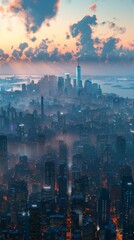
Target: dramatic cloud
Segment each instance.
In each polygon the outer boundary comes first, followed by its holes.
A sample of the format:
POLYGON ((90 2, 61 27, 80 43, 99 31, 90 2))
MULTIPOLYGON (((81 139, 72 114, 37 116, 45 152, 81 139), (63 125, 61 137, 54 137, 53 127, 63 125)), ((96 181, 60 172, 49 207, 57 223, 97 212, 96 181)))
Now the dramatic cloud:
POLYGON ((104 43, 101 55, 102 59, 102 60, 106 61, 104 60, 109 60, 118 56, 117 51, 117 44, 119 43, 119 39, 118 39, 111 37, 109 39, 108 38, 106 42, 104 42, 104 43))
POLYGON ((28 46, 28 45, 25 41, 23 44, 22 42, 19 46, 19 49, 23 52, 28 46))
MULTIPOLYGON (((91 16, 87 15, 79 21, 75 23, 70 26, 70 32, 66 32, 66 42, 63 46, 59 44, 55 43, 54 36, 52 40, 48 38, 43 39, 39 44, 32 48, 27 42, 21 42, 17 48, 13 46, 11 48, 12 52, 10 56, 0 49, 0 62, 28 62, 32 63, 41 62, 58 62, 69 61, 71 62, 79 57, 81 61, 88 62, 92 62, 111 63, 115 62, 128 63, 134 61, 134 54, 133 45, 134 47, 133 41, 129 45, 130 49, 125 49, 121 44, 120 38, 114 37, 112 36, 108 38, 103 39, 99 37, 95 37, 93 33, 95 32, 96 28, 99 24, 97 21, 96 15, 91 16), (75 50, 69 52, 67 46, 67 40, 73 37, 76 46, 75 50)), ((114 22, 109 22, 107 21, 102 24, 107 24, 109 28, 119 33, 123 33, 125 30, 125 28, 118 27, 114 22)), ((35 43, 36 37, 34 35, 30 40, 35 43)))
POLYGON ((96 3, 92 3, 89 7, 90 10, 94 12, 96 12, 97 4, 96 3))
POLYGON ((9 56, 8 54, 4 53, 4 52, 1 48, 0 51, 0 62, 3 62, 7 60, 9 56))
POLYGON ((73 54, 71 52, 67 52, 64 54, 62 54, 58 48, 54 48, 53 50, 49 52, 48 49, 48 44, 50 40, 47 39, 43 39, 41 43, 35 48, 28 48, 24 53, 25 59, 31 62, 53 62, 66 61, 70 61, 72 58, 73 54))
POLYGON ((22 58, 22 51, 16 50, 17 49, 13 50, 12 54, 12 58, 17 61, 20 60, 21 56, 22 58))
POLYGON ((22 20, 24 21, 26 28, 27 32, 37 32, 41 26, 46 20, 47 22, 47 26, 49 23, 48 21, 56 16, 59 6, 59 1, 61 0, 48 0, 50 1, 44 0, 15 0, 11 2, 9 7, 9 11, 19 15, 22 20))
POLYGON ((80 21, 74 24, 70 27, 70 32, 72 36, 72 37, 77 39, 77 47, 80 46, 80 50, 79 51, 78 56, 82 56, 80 57, 84 59, 84 60, 96 58, 97 57, 94 46, 94 41, 92 37, 92 33, 93 33, 92 27, 97 25, 97 20, 96 15, 91 16, 87 15, 80 21))

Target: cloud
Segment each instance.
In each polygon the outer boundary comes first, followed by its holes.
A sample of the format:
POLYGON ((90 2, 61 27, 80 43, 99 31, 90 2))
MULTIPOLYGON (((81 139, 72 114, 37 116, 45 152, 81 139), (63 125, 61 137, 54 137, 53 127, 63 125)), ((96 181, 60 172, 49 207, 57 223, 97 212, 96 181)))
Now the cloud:
POLYGON ((116 28, 116 24, 113 22, 109 22, 108 24, 110 29, 112 29, 116 28))
POLYGON ((66 33, 66 39, 69 40, 70 38, 70 34, 68 33, 66 33))
MULTIPOLYGON (((112 36, 106 39, 102 39, 98 36, 99 37, 94 37, 94 33, 96 28, 99 24, 97 20, 96 15, 91 16, 87 15, 79 21, 75 23, 70 26, 69 32, 66 32, 66 37, 68 40, 71 36, 74 40, 76 47, 75 51, 69 51, 65 42, 64 46, 54 43, 54 36, 52 40, 48 38, 43 39, 40 43, 33 48, 29 46, 27 42, 21 42, 17 48, 11 47, 12 52, 10 56, 0 49, 0 62, 28 62, 32 63, 43 62, 66 62, 70 61, 71 62, 80 57, 81 62, 99 62, 103 63, 110 62, 119 62, 126 63, 134 61, 134 57, 133 42, 129 45, 131 49, 125 49, 121 44, 120 39, 112 36)), ((126 29, 119 27, 113 22, 108 22, 108 21, 104 23, 109 25, 107 26, 117 32, 117 27, 118 27, 118 32, 123 33, 126 29)), ((36 37, 31 38, 31 41, 36 41, 36 37)))
POLYGON ((101 57, 103 61, 110 60, 113 58, 118 56, 117 51, 117 44, 118 44, 120 40, 116 38, 112 37, 111 37, 107 39, 108 40, 104 42, 103 45, 101 56, 101 57))
POLYGON ((19 48, 22 52, 28 47, 28 43, 24 42, 22 43, 20 43, 19 48))
POLYGON ((60 0, 49 0, 51 1, 43 0, 13 0, 9 5, 9 11, 14 13, 18 15, 23 20, 26 27, 26 29, 28 33, 33 32, 37 32, 44 22, 47 21, 47 24, 49 24, 49 20, 50 20, 55 17, 59 8, 59 4, 60 0))
POLYGON ((124 34, 126 32, 126 28, 125 27, 121 27, 117 26, 114 22, 108 22, 108 24, 109 28, 114 30, 116 33, 120 34, 124 34))
POLYGON ((92 36, 93 31, 92 28, 93 26, 94 28, 97 24, 97 20, 96 15, 91 16, 87 15, 80 21, 70 26, 70 32, 72 37, 77 39, 76 44, 79 49, 79 51, 77 55, 75 56, 80 57, 85 60, 90 59, 96 58, 97 57, 94 46, 94 40, 92 36))
POLYGON ((36 37, 32 37, 31 40, 33 42, 34 42, 38 39, 36 37))
POLYGON ((22 55, 22 51, 21 51, 14 49, 12 53, 12 58, 17 61, 21 59, 22 55))
POLYGON ((89 7, 89 8, 92 12, 96 12, 97 4, 96 3, 92 3, 89 7))
POLYGON ((37 47, 33 48, 28 48, 24 53, 26 60, 32 62, 55 62, 66 61, 70 61, 72 58, 73 54, 71 52, 61 53, 59 49, 58 48, 54 48, 52 51, 48 51, 48 43, 51 42, 49 39, 43 39, 39 45, 37 47))
POLYGON ((0 49, 0 62, 5 62, 9 57, 9 55, 4 52, 3 49, 0 49))

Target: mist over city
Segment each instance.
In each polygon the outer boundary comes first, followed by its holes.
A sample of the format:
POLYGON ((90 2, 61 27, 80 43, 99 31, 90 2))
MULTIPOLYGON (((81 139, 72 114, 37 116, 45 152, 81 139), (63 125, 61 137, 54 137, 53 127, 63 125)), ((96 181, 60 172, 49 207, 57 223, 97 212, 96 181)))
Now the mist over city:
POLYGON ((132 28, 134 21, 134 0, 128 0, 119 1, 101 0, 94 1, 88 0, 51 0, 47 1, 39 0, 0 0, 0 120, 0 240, 134 240, 134 34, 132 28))

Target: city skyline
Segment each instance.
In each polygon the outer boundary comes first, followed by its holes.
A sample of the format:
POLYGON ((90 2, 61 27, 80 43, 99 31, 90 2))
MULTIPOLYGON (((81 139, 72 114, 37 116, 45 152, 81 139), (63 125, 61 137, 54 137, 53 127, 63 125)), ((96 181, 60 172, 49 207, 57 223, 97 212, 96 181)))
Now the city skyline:
POLYGON ((73 69, 78 57, 79 57, 85 73, 92 74, 133 74, 134 36, 131 28, 133 20, 133 16, 134 4, 132 0, 128 1, 126 0, 113 2, 109 0, 102 1, 102 0, 93 1, 87 0, 82 1, 70 0, 54 0, 49 3, 41 0, 36 2, 23 0, 19 1, 18 0, 12 1, 0 1, 1 36, 0 55, 0 69, 1 73, 41 73, 45 72, 49 73, 53 71, 55 74, 60 74, 69 69, 73 72, 73 69))

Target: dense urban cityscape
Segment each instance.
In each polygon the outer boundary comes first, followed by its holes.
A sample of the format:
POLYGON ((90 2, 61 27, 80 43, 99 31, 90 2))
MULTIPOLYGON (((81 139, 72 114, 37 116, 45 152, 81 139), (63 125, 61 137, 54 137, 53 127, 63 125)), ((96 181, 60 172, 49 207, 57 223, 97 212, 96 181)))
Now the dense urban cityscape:
POLYGON ((31 80, 28 84, 22 83, 22 90, 7 91, 2 87, 0 93, 0 212, 0 239, 21 240, 128 240, 134 240, 134 184, 133 180, 134 170, 134 99, 120 97, 114 94, 104 94, 98 84, 93 83, 91 79, 87 79, 83 81, 79 62, 76 71, 76 76, 72 78, 68 72, 63 76, 45 75, 36 83, 31 80))

